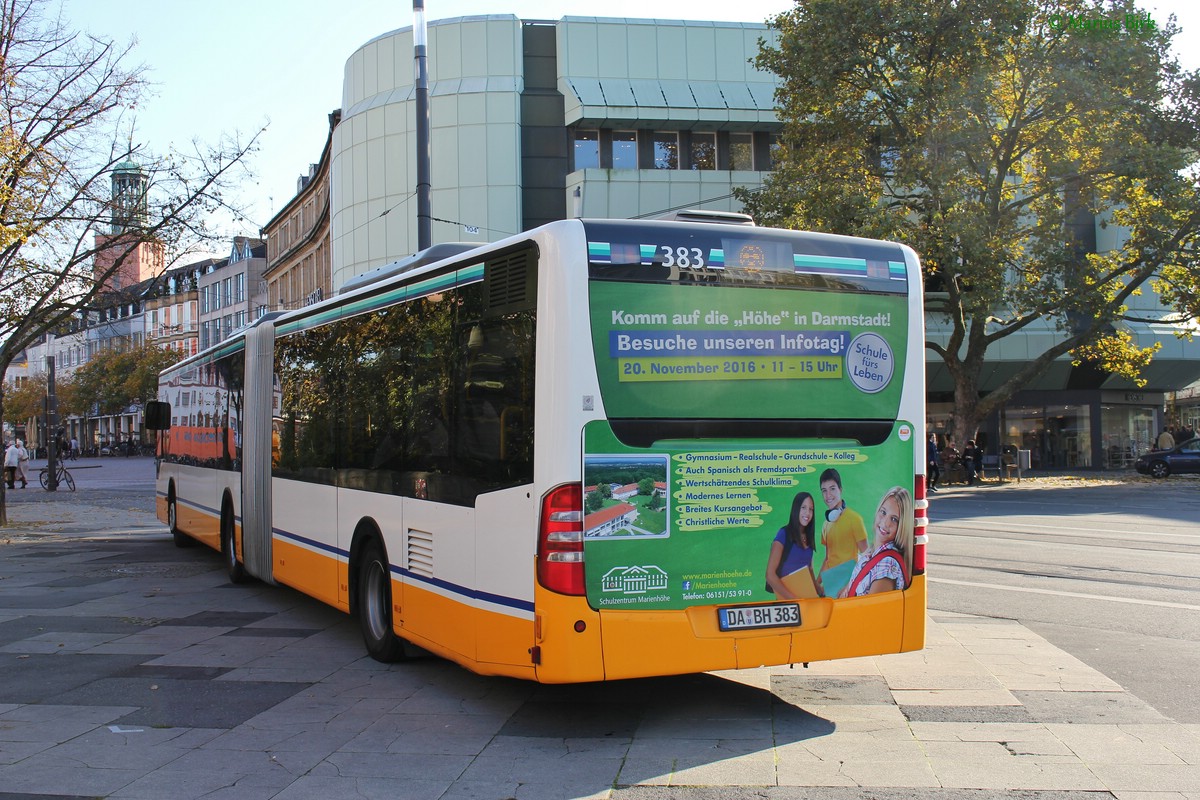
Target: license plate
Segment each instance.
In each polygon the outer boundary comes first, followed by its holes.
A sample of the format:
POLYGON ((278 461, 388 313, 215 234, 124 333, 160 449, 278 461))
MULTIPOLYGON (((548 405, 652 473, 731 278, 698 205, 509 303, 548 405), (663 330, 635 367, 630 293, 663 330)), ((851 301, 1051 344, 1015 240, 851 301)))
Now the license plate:
POLYGON ((722 608, 717 608, 720 631, 725 631, 775 627, 800 626, 799 605, 792 603, 776 604, 722 608))

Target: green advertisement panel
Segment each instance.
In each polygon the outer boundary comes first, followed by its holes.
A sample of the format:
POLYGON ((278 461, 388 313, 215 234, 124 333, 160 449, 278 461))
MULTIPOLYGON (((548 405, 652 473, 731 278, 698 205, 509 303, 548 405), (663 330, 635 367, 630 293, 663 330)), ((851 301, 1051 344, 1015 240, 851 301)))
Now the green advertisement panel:
POLYGON ((591 281, 590 306, 594 352, 606 411, 611 418, 732 418, 752 413, 757 418, 887 419, 896 417, 900 399, 907 331, 907 301, 904 295, 845 291, 591 281))
MULTIPOLYGON (((856 564, 865 563, 878 551, 893 549, 912 562, 914 426, 899 420, 886 440, 873 446, 823 440, 752 443, 698 441, 644 449, 626 447, 617 440, 607 422, 595 420, 584 429, 585 555, 588 600, 597 609, 668 609, 820 596, 837 597, 848 585, 856 564), (775 586, 772 590, 767 572, 776 542, 775 586), (788 546, 789 532, 799 529, 805 533, 788 546)), ((886 572, 888 560, 875 569, 886 572)))

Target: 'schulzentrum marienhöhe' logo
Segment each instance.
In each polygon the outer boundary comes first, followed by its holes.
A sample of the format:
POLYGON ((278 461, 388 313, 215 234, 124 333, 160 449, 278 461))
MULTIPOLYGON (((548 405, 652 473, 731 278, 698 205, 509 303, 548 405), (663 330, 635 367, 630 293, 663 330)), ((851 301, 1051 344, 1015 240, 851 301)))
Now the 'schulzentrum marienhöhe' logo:
POLYGON ((669 581, 669 575, 658 566, 650 565, 646 566, 626 566, 614 567, 605 574, 602 579, 602 592, 619 592, 626 595, 638 595, 653 591, 660 591, 667 588, 669 581))

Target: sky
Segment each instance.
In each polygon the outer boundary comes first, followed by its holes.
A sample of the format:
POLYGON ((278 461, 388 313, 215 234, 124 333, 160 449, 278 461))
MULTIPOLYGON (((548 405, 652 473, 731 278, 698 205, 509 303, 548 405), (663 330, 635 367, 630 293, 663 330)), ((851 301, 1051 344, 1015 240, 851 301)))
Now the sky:
MULTIPOLYGON (((130 63, 145 65, 154 92, 137 110, 135 139, 159 154, 171 147, 190 151, 193 140, 213 143, 226 133, 248 135, 265 126, 260 151, 247 163, 253 175, 242 182, 239 195, 247 217, 227 232, 257 236, 261 227, 295 195, 297 178, 318 160, 328 133, 328 113, 340 107, 344 63, 358 47, 381 34, 413 25, 412 3, 378 0, 215 0, 166 4, 159 0, 63 0, 63 16, 70 27, 121 43, 136 39, 130 63)), ((569 4, 535 0, 424 0, 427 21, 482 14, 512 14, 524 19, 560 19, 569 6, 571 16, 591 16, 760 22, 793 6, 791 0, 741 0, 731 3, 691 0, 570 0, 569 4)), ((1145 0, 1140 4, 1161 24, 1173 12, 1184 32, 1175 40, 1182 60, 1188 68, 1200 68, 1200 4, 1194 0, 1145 0)))

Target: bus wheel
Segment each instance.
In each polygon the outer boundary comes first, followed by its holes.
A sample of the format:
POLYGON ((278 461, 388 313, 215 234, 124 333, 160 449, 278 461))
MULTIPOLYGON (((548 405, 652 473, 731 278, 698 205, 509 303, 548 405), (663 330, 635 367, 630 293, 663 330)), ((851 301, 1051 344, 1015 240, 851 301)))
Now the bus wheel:
POLYGON ((168 495, 167 524, 172 535, 175 546, 181 548, 188 547, 192 544, 193 540, 179 529, 178 525, 177 510, 177 502, 173 491, 168 495))
POLYGON ((231 583, 238 584, 244 582, 246 575, 244 567, 237 559, 233 517, 231 510, 226 505, 221 517, 221 548, 228 575, 231 583))
POLYGON ((395 634, 392 624, 391 582, 389 569, 383 549, 377 539, 372 538, 365 543, 358 561, 356 605, 361 629, 368 654, 377 661, 388 663, 402 660, 404 656, 404 642, 395 634))

